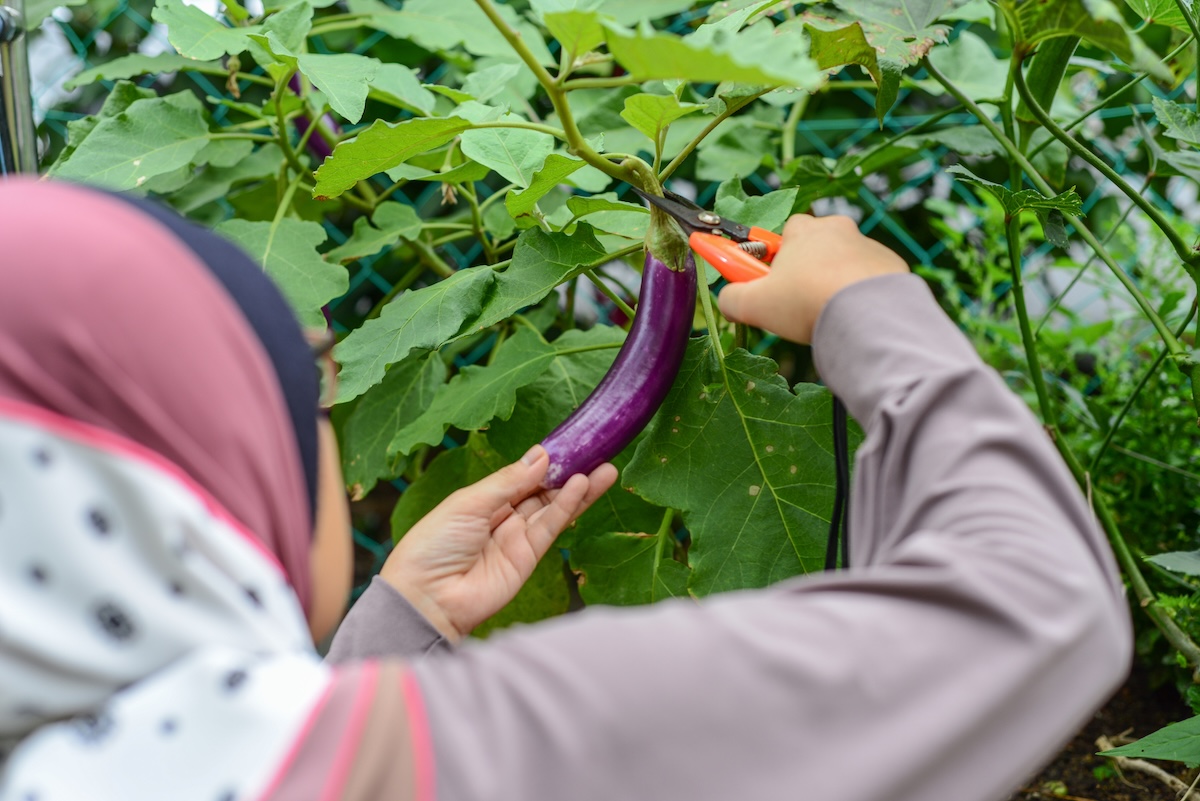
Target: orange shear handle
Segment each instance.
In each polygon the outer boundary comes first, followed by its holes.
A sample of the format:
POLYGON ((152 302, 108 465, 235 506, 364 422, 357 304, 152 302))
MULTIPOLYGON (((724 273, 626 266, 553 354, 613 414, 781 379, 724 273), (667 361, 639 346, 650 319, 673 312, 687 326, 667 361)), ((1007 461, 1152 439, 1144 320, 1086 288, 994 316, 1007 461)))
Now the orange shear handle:
POLYGON ((750 241, 763 243, 766 247, 766 254, 761 260, 740 248, 736 242, 718 235, 695 231, 689 238, 690 247, 730 282, 741 282, 754 280, 766 276, 769 271, 768 264, 778 252, 782 240, 780 236, 764 229, 755 227, 750 230, 750 241))

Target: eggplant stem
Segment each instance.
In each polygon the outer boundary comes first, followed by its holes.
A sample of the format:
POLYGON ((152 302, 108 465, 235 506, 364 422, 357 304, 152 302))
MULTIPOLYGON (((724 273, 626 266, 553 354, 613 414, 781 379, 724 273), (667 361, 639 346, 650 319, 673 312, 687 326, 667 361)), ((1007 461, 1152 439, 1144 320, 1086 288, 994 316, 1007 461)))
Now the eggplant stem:
POLYGON ((713 345, 723 372, 725 356, 723 350, 712 304, 711 293, 707 285, 702 281, 698 281, 698 286, 701 303, 710 338, 713 345))

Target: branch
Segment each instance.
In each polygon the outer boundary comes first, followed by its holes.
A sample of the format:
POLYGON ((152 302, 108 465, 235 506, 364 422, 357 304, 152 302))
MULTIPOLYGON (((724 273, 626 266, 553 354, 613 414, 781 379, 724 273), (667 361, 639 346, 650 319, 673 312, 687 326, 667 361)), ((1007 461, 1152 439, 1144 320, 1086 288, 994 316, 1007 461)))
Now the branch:
POLYGON ((696 136, 682 150, 662 171, 658 176, 659 183, 665 182, 707 136, 721 123, 756 99, 773 90, 773 88, 763 90, 742 99, 740 103, 727 102, 725 109, 696 136))

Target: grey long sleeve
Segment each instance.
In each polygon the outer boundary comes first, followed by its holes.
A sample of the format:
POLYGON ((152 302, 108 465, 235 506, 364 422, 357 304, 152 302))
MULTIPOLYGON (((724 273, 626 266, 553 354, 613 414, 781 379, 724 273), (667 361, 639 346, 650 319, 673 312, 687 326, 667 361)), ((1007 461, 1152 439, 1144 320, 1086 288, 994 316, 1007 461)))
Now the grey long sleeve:
POLYGON ((390 657, 415 658, 431 653, 451 650, 450 644, 437 629, 398 592, 379 576, 375 576, 366 590, 350 610, 335 634, 325 660, 334 663, 365 659, 390 657))
POLYGON ((853 570, 786 581, 771 588, 636 609, 598 609, 516 630, 413 665, 430 721, 439 801, 613 801, 619 799, 710 801, 799 798, 827 801, 996 801, 1040 766, 1121 682, 1131 657, 1130 622, 1112 557, 1078 489, 1036 420, 940 311, 919 278, 903 275, 873 279, 842 291, 826 306, 813 343, 820 373, 868 433, 857 457, 851 512, 853 570))

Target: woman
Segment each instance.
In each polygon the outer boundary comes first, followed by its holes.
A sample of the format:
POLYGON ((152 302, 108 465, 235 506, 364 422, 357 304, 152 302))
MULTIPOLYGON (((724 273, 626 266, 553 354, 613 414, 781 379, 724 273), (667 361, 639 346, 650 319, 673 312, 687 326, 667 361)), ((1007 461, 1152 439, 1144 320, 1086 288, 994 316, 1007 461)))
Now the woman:
POLYGON ((14 747, 0 774, 0 799, 547 799, 755 799, 799 795, 826 800, 998 800, 1053 751, 1124 677, 1130 653, 1127 615, 1110 555, 1081 496, 1031 415, 983 364, 896 255, 865 238, 845 218, 793 218, 771 276, 721 293, 725 315, 813 345, 822 375, 868 432, 856 464, 852 572, 788 581, 767 590, 630 610, 594 609, 455 649, 464 634, 510 599, 557 533, 615 480, 611 465, 572 479, 555 497, 536 492, 547 462, 542 450, 449 498, 408 534, 337 633, 327 666, 316 661, 305 624, 318 639, 336 618, 347 586, 347 529, 337 461, 326 423, 316 432, 316 388, 299 333, 254 267, 209 236, 154 210, 84 189, 14 180, 0 185, 0 224, 14 249, 0 291, 0 734, 14 747))

